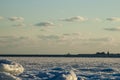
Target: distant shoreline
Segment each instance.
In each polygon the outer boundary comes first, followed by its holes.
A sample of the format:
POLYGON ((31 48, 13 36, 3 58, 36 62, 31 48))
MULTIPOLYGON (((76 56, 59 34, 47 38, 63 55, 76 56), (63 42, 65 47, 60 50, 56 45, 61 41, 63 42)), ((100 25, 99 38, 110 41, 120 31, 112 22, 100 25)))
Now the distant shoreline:
POLYGON ((69 54, 60 54, 62 55, 58 54, 59 55, 51 54, 0 54, 0 57, 87 57, 92 58, 96 57, 105 58, 120 58, 120 54, 75 54, 77 55, 69 54))

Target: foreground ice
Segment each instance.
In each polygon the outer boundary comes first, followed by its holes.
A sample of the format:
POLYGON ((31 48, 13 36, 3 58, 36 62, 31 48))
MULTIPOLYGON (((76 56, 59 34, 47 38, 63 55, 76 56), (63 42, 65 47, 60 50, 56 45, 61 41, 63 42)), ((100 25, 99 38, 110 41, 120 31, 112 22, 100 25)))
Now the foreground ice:
POLYGON ((24 69, 22 66, 21 64, 20 66, 20 64, 13 61, 8 60, 4 59, 3 59, 1 60, 0 61, 0 72, 5 72, 9 73, 13 75, 18 75, 22 73, 23 73, 24 69))
POLYGON ((4 72, 0 72, 0 80, 22 80, 14 76, 9 73, 4 72))
POLYGON ((16 77, 20 77, 23 80, 68 80, 73 79, 78 80, 120 80, 120 58, 60 58, 40 57, 0 57, 0 59, 9 59, 13 61, 17 61, 17 63, 19 63, 24 66, 25 70, 23 73, 16 77), (77 77, 77 79, 75 78, 77 77), (76 74, 76 77, 75 76, 76 74), (73 76, 75 77, 72 77, 73 76))
POLYGON ((77 80, 76 74, 72 71, 71 71, 67 73, 64 73, 58 76, 55 80, 77 80))

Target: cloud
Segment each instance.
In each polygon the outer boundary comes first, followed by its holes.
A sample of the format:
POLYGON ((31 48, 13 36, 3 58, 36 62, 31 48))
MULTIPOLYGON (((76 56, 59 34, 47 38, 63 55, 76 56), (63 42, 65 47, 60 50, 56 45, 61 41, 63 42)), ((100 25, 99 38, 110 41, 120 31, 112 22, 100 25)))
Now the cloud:
POLYGON ((1 15, 0 17, 0 20, 4 19, 1 15))
POLYGON ((56 35, 41 35, 37 37, 40 38, 42 40, 59 40, 60 38, 60 36, 56 35))
POLYGON ((86 34, 86 35, 79 32, 74 32, 76 33, 64 34, 60 35, 62 36, 63 39, 63 37, 68 39, 65 40, 69 40, 74 41, 74 40, 83 41, 83 42, 86 41, 94 42, 95 40, 96 42, 103 41, 108 41, 112 38, 108 37, 90 37, 93 35, 89 34, 86 34))
POLYGON ((54 23, 50 22, 41 22, 34 25, 36 26, 45 27, 54 26, 54 23))
POLYGON ((102 37, 100 38, 89 38, 88 41, 105 41, 103 42, 109 41, 112 39, 108 37, 102 37))
POLYGON ((17 24, 13 25, 13 26, 18 27, 24 27, 26 25, 24 23, 21 23, 17 24))
POLYGON ((70 33, 72 34, 68 33, 64 33, 66 34, 56 35, 57 34, 46 35, 39 35, 38 38, 40 38, 42 40, 50 40, 63 41, 69 41, 73 40, 78 39, 80 38, 80 34, 78 33, 70 33))
POLYGON ((39 35, 38 38, 42 40, 50 40, 63 41, 72 41, 76 40, 74 41, 78 40, 82 40, 83 38, 81 34, 82 33, 67 33, 63 34, 59 35, 61 34, 58 35, 54 34, 48 35, 39 35))
POLYGON ((120 20, 120 18, 116 17, 112 17, 105 19, 109 21, 119 22, 120 20))
POLYGON ((26 37, 22 37, 21 35, 21 37, 9 36, 0 36, 0 43, 9 43, 16 42, 26 39, 26 37))
POLYGON ((63 34, 52 34, 48 35, 50 34, 46 35, 40 35, 36 37, 40 38, 38 39, 44 42, 48 42, 51 43, 64 45, 65 44, 75 45, 88 43, 89 44, 100 44, 109 43, 107 42, 111 43, 113 40, 113 38, 109 37, 89 37, 89 35, 87 35, 79 33, 67 33, 63 34))
POLYGON ((104 30, 111 31, 120 31, 120 27, 116 27, 118 28, 104 28, 104 30))
POLYGON ((99 18, 94 18, 93 21, 97 22, 101 22, 102 20, 99 18))
POLYGON ((79 21, 77 22, 82 22, 87 20, 88 19, 81 16, 74 16, 76 17, 72 17, 64 19, 59 19, 62 21, 72 22, 79 21))
POLYGON ((28 37, 20 36, 0 36, 0 48, 4 48, 4 49, 8 48, 6 49, 10 48, 14 48, 24 46, 24 44, 25 44, 30 41, 27 40, 29 40, 28 37))
POLYGON ((75 32, 73 33, 69 34, 71 33, 66 33, 62 35, 64 36, 80 36, 82 34, 79 32, 75 32))
POLYGON ((22 17, 15 17, 17 16, 8 18, 10 21, 14 21, 23 22, 24 20, 24 18, 22 17))

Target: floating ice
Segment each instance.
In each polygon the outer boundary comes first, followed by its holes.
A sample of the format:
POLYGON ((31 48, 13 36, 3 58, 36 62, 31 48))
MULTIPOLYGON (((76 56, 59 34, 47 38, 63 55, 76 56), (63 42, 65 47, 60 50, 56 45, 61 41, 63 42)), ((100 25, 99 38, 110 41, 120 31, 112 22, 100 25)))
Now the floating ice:
POLYGON ((76 74, 72 71, 69 71, 71 72, 61 74, 60 76, 55 79, 57 80, 77 80, 76 74))
POLYGON ((63 68, 57 67, 55 68, 51 69, 54 70, 60 71, 65 70, 63 68))
POLYGON ((114 72, 115 70, 111 68, 107 68, 100 71, 104 72, 114 72))
POLYGON ((8 60, 3 59, 1 60, 0 61, 0 72, 5 72, 9 73, 13 75, 18 75, 22 73, 23 73, 24 69, 23 66, 18 63, 8 60))
POLYGON ((0 72, 0 80, 22 80, 14 76, 9 73, 4 72, 0 72))
MULTIPOLYGON (((22 63, 22 64, 26 70, 22 74, 17 76, 18 77, 23 80, 61 80, 59 79, 64 80, 71 79, 65 77, 69 77, 66 75, 70 75, 70 70, 73 70, 75 73, 77 77, 77 80, 120 80, 120 58, 88 58, 62 58, 40 57, 0 57, 0 59, 9 59, 13 61, 17 60, 18 63, 22 63)), ((8 60, 4 60, 2 61, 0 60, 1 61, 0 64, 2 63, 7 64, 12 62, 8 60)), ((0 80, 4 80, 5 79, 0 79, 0 80)), ((9 80, 11 79, 7 79, 5 80, 9 80)))

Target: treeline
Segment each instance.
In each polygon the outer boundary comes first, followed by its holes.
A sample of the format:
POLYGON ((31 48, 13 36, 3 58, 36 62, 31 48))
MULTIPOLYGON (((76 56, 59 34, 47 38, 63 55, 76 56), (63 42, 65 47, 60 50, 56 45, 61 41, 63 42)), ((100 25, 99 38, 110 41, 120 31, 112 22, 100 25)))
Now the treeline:
POLYGON ((57 54, 59 55, 53 54, 0 54, 0 57, 114 57, 112 58, 116 57, 114 58, 120 58, 120 54, 114 54, 102 53, 98 53, 98 52, 95 54, 75 54, 77 55, 73 54, 68 53, 70 54, 57 54))

